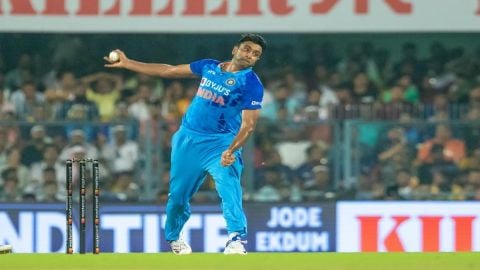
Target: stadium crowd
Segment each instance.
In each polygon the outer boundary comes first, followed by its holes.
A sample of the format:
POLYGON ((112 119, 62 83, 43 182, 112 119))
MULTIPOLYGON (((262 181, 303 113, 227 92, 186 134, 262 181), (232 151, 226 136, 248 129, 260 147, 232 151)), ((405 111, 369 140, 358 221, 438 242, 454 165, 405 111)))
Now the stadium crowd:
MULTIPOLYGON (((265 62, 258 69, 265 86, 262 116, 253 139, 253 150, 245 152, 244 158, 253 164, 253 178, 246 179, 245 200, 260 202, 310 202, 345 199, 372 200, 480 200, 480 127, 477 121, 480 117, 480 48, 472 52, 461 47, 449 48, 440 42, 431 43, 429 55, 419 57, 415 43, 403 43, 400 58, 393 59, 389 50, 365 42, 349 44, 344 53, 328 43, 317 44, 302 52, 303 57, 285 59, 289 64, 278 65, 275 61, 287 56, 272 44, 265 62), (353 184, 343 168, 348 161, 356 167, 353 184), (356 123, 354 131, 349 136, 345 123, 356 123), (344 160, 345 147, 351 154, 352 160, 344 160)), ((8 62, 7 51, 0 47, 0 202, 59 202, 65 199, 65 160, 69 158, 91 158, 100 160, 103 201, 135 202, 142 200, 146 176, 143 172, 147 161, 144 142, 148 137, 160 142, 163 174, 155 191, 157 202, 165 202, 167 196, 170 140, 196 91, 197 80, 162 80, 138 74, 120 72, 106 72, 99 66, 85 72, 84 62, 98 62, 100 58, 80 59, 78 54, 91 44, 79 37, 58 41, 53 55, 40 55, 27 50, 8 62)), ((212 181, 206 181, 194 201, 207 203, 218 201, 212 181)))

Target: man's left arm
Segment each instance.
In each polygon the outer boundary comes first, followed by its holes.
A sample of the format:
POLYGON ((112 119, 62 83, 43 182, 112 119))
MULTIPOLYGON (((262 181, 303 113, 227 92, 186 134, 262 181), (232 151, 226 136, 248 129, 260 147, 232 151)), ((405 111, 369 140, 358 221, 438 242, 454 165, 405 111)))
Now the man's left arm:
POLYGON ((239 131, 232 142, 228 149, 223 152, 221 158, 221 162, 222 166, 228 166, 232 164, 235 160, 235 156, 233 153, 237 150, 242 147, 249 137, 254 131, 256 124, 260 114, 260 108, 255 110, 242 110, 242 122, 239 131))

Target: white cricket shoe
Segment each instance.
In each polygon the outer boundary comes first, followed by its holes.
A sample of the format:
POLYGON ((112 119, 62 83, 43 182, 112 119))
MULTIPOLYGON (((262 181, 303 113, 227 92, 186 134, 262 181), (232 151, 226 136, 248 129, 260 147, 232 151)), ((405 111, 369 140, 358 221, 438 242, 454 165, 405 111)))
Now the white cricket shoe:
POLYGON ((230 237, 230 240, 227 241, 226 246, 224 252, 224 254, 231 255, 235 254, 242 255, 246 255, 247 253, 246 248, 245 250, 244 244, 247 242, 242 240, 240 236, 241 235, 235 234, 230 237))
POLYGON ((187 255, 192 253, 192 249, 191 248, 183 239, 179 239, 179 240, 170 241, 169 243, 172 251, 174 254, 181 255, 187 255))
POLYGON ((9 253, 12 251, 12 246, 10 245, 0 245, 0 254, 9 253))

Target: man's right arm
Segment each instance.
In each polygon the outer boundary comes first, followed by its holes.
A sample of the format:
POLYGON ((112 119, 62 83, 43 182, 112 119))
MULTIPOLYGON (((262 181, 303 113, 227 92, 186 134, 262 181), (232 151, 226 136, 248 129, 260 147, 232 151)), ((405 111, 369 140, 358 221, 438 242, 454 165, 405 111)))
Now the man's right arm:
POLYGON ((108 57, 104 57, 105 61, 109 62, 104 66, 111 68, 122 68, 152 76, 156 76, 164 78, 193 78, 198 77, 190 70, 190 65, 186 64, 178 65, 173 65, 153 63, 146 63, 133 60, 129 59, 121 50, 115 50, 119 55, 119 59, 117 62, 113 62, 108 59, 108 57))

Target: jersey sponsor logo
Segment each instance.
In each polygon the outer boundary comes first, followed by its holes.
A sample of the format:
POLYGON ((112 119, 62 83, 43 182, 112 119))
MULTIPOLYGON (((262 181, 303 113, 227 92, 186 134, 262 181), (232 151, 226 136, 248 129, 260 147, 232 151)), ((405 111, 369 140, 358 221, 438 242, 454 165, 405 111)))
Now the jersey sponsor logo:
POLYGON ((218 95, 217 93, 213 92, 210 90, 202 88, 199 88, 197 92, 196 96, 209 100, 220 105, 225 106, 225 101, 222 95, 218 95))
POLYGON ((232 86, 236 83, 235 79, 231 78, 230 78, 226 80, 225 83, 230 86, 232 86))
POLYGON ((216 83, 212 81, 207 78, 203 77, 201 80, 200 84, 200 88, 207 89, 212 91, 217 92, 226 96, 228 96, 232 90, 222 85, 223 84, 216 83))
POLYGON ((252 106, 261 105, 261 102, 256 101, 252 101, 251 104, 252 106))

